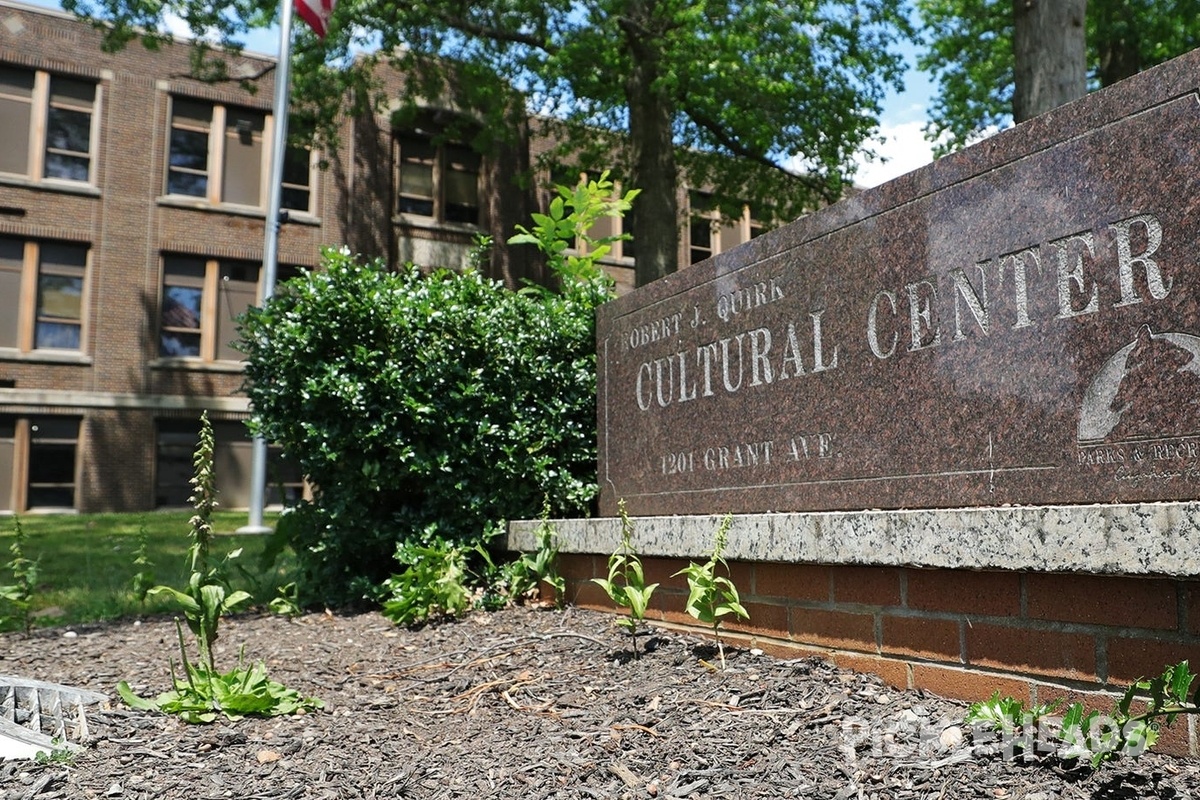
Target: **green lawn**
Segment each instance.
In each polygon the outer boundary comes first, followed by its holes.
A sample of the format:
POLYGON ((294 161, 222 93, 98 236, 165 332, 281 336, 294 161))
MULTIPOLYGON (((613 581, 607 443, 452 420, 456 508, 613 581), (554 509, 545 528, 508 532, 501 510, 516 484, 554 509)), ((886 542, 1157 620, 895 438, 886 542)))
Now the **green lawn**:
MULTIPOLYGON (((132 591, 132 578, 139 568, 133 564, 140 532, 144 528, 155 581, 181 588, 186 584, 188 571, 185 562, 192 511, 115 514, 22 516, 18 520, 25 534, 25 557, 40 559, 37 588, 33 603, 38 627, 173 611, 170 602, 160 599, 139 603, 132 591)), ((248 574, 232 569, 232 584, 253 594, 255 604, 265 606, 275 595, 277 587, 292 580, 295 563, 290 551, 285 551, 273 569, 261 573, 259 561, 268 537, 235 535, 234 530, 248 522, 246 512, 217 512, 212 520, 216 535, 211 553, 214 561, 235 548, 244 549, 237 562, 248 574)), ((0 517, 0 585, 14 583, 8 564, 17 524, 13 517, 0 517)), ((11 629, 16 624, 2 620, 12 612, 0 600, 0 630, 11 629)), ((275 515, 267 515, 266 525, 274 525, 275 515)))

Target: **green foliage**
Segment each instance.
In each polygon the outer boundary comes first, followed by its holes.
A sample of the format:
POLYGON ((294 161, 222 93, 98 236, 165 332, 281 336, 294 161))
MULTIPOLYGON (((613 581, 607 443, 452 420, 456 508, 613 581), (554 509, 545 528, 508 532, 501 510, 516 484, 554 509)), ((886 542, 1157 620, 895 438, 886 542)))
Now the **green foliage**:
MULTIPOLYGON (((452 0, 415 0, 404 3, 338 3, 324 41, 301 29, 294 52, 294 120, 328 130, 349 100, 353 112, 399 106, 398 115, 415 114, 419 103, 469 110, 447 132, 488 154, 505 146, 527 106, 511 87, 521 83, 537 107, 572 124, 552 138, 565 150, 609 159, 586 169, 616 165, 656 202, 639 211, 639 267, 650 254, 675 266, 678 231, 674 193, 685 173, 692 186, 711 185, 725 202, 776 209, 778 219, 791 219, 843 193, 857 153, 873 137, 886 89, 901 86, 904 66, 897 44, 911 33, 902 0, 804 2, 639 2, 600 0, 585 5, 524 0, 466 4, 452 0), (393 63, 406 74, 402 96, 385 92, 372 70, 380 62, 393 63), (639 154, 660 148, 663 159, 640 161, 639 154)), ((211 41, 226 43, 272 19, 277 5, 269 0, 249 0, 232 6, 203 0, 65 0, 66 9, 106 22, 109 45, 116 46, 139 37, 157 45, 169 17, 185 20, 206 60, 204 71, 220 76, 234 72, 206 51, 211 41)))
POLYGON ((628 615, 619 622, 630 631, 635 659, 639 657, 637 642, 637 629, 644 617, 652 596, 658 584, 646 584, 643 566, 632 546, 633 526, 622 499, 618 505, 622 530, 621 545, 609 557, 607 578, 596 578, 590 579, 602 588, 613 603, 619 607, 627 609, 628 615))
MULTIPOLYGON (((330 605, 354 604, 373 596, 392 571, 392 557, 404 544, 428 545, 426 530, 467 552, 483 541, 485 530, 499 520, 534 517, 546 496, 555 516, 586 514, 595 495, 595 307, 611 297, 611 285, 599 269, 588 269, 588 260, 549 259, 562 278, 561 293, 530 289, 515 293, 473 271, 424 273, 410 265, 392 273, 382 262, 362 263, 343 252, 326 250, 323 271, 307 273, 285 284, 263 309, 253 309, 243 318, 242 339, 256 432, 283 446, 317 488, 315 500, 286 515, 286 532, 305 573, 304 591, 330 605)), ((605 184, 597 182, 565 196, 553 232, 536 229, 523 233, 552 254, 562 254, 557 236, 573 235, 598 215, 620 213, 629 203, 600 197, 605 184)))
POLYGON ((131 588, 135 597, 140 604, 145 605, 148 593, 157 583, 154 573, 154 564, 148 552, 148 539, 146 526, 143 524, 139 529, 137 543, 133 553, 133 564, 135 572, 131 580, 131 588))
POLYGON ((1008 735, 1015 735, 1024 729, 1037 724, 1045 717, 1050 714, 1060 705, 1059 701, 1049 704, 1038 704, 1026 710, 1023 703, 1010 697, 1001 698, 999 692, 995 692, 988 700, 970 705, 964 720, 968 725, 978 725, 1008 735))
POLYGON ((7 585, 0 585, 0 597, 9 611, 0 617, 0 623, 5 623, 11 620, 17 622, 27 634, 32 629, 34 596, 37 589, 40 564, 38 559, 30 559, 25 554, 26 535, 19 520, 15 520, 15 538, 9 549, 12 557, 5 565, 13 577, 14 583, 7 585))
POLYGON ((55 738, 53 749, 49 751, 39 750, 34 757, 35 762, 42 765, 72 766, 80 751, 64 745, 63 739, 55 738))
POLYGON ((723 556, 733 516, 727 514, 718 527, 714 547, 709 559, 703 564, 690 563, 674 575, 686 575, 689 588, 689 595, 686 606, 687 612, 699 621, 710 626, 717 642, 722 671, 726 664, 720 632, 723 617, 730 615, 743 619, 749 619, 749 613, 741 603, 736 586, 728 576, 728 566, 723 556), (718 566, 725 570, 725 575, 717 575, 718 566))
POLYGON ((197 640, 202 662, 210 672, 214 671, 212 646, 217 637, 220 618, 252 600, 248 592, 230 589, 227 576, 227 564, 241 554, 241 549, 232 550, 217 564, 210 564, 210 543, 213 535, 212 514, 217 506, 213 466, 214 437, 211 424, 205 411, 201 417, 201 430, 193 461, 195 473, 191 481, 193 488, 191 500, 195 512, 190 521, 190 544, 187 556, 190 573, 186 592, 162 584, 148 590, 148 595, 169 597, 184 615, 189 627, 197 640))
POLYGON ((397 549, 396 560, 405 570, 384 582, 383 588, 386 593, 382 613, 398 625, 413 625, 438 616, 458 616, 472 606, 472 592, 468 587, 469 577, 466 552, 463 548, 447 542, 434 539, 429 545, 401 544, 397 549))
POLYGON ((235 721, 246 716, 271 717, 321 709, 324 703, 315 698, 305 698, 296 691, 270 679, 262 663, 245 666, 244 651, 240 653, 238 666, 226 673, 220 673, 202 661, 193 663, 188 659, 181 626, 177 628, 181 657, 182 678, 177 675, 174 660, 171 664, 172 688, 153 699, 142 698, 133 691, 125 680, 117 685, 118 695, 134 710, 153 711, 176 715, 190 724, 204 724, 213 722, 220 716, 235 721))
MULTIPOLYGON (((1067 707, 1060 722, 1045 736, 1046 730, 1039 731, 1039 744, 1049 739, 1052 750, 1065 760, 1085 759, 1093 769, 1120 756, 1136 757, 1154 745, 1159 737, 1159 724, 1170 726, 1180 714, 1200 714, 1200 685, 1193 694, 1191 687, 1195 678, 1186 660, 1165 668, 1161 675, 1150 679, 1140 679, 1129 686, 1107 716, 1096 710, 1088 711, 1080 702, 1073 703, 1067 707), (1133 714, 1133 705, 1139 697, 1144 698, 1144 710, 1133 714)), ((1026 743, 1031 743, 1032 736, 1027 734, 1045 717, 1058 707, 1058 703, 1037 706, 1027 711, 1021 702, 1009 697, 1001 699, 997 691, 988 701, 970 705, 964 721, 1012 737, 1024 734, 1026 743)))
POLYGON ((523 553, 503 567, 502 571, 512 597, 516 599, 535 591, 541 582, 545 582, 555 590, 555 605, 561 608, 564 602, 565 580, 557 573, 558 537, 555 528, 549 521, 550 515, 550 505, 548 499, 544 503, 541 519, 536 531, 538 545, 537 550, 531 553, 523 553))
MULTIPOLYGON (((917 0, 916 6, 925 28, 924 40, 928 50, 918 59, 918 68, 932 73, 938 85, 925 133, 940 155, 963 147, 987 131, 1011 124, 1014 67, 1012 3, 1008 0, 917 0)), ((1111 72, 1117 62, 1131 65, 1134 71, 1150 67, 1200 46, 1200 0, 1090 0, 1087 5, 1088 72, 1092 89, 1108 84, 1121 75, 1111 72)))
POLYGON ((594 288, 606 293, 611 292, 612 282, 600 265, 600 261, 611 251, 613 242, 632 239, 626 234, 595 239, 589 234, 595 223, 604 217, 621 218, 629 211, 640 190, 628 190, 620 199, 612 196, 614 185, 609 178, 609 170, 604 170, 598 179, 581 182, 574 187, 555 186, 556 197, 550 202, 548 215, 533 213, 533 230, 517 224, 517 234, 509 238, 508 244, 533 244, 543 253, 552 272, 562 280, 570 282, 579 288, 594 288), (583 244, 583 252, 573 251, 578 242, 583 244))
POLYGON ((277 588, 277 595, 269 602, 268 607, 271 612, 279 616, 296 617, 302 615, 302 610, 299 604, 299 594, 296 582, 291 582, 277 588))
POLYGON ((227 565, 241 554, 240 548, 230 552, 215 565, 211 560, 210 546, 213 533, 213 514, 217 506, 213 465, 214 437, 207 413, 202 413, 199 442, 195 453, 192 502, 195 512, 190 520, 190 545, 187 552, 187 561, 190 572, 186 592, 164 585, 154 586, 147 594, 169 597, 183 613, 196 640, 200 660, 193 662, 188 655, 181 624, 176 617, 177 634, 183 678, 177 677, 175 661, 171 660, 172 689, 151 700, 137 696, 124 680, 117 685, 118 693, 130 707, 140 710, 155 710, 177 715, 189 723, 212 723, 220 714, 232 720, 247 715, 272 716, 321 708, 320 700, 302 698, 298 693, 270 680, 263 665, 244 666, 244 648, 236 668, 224 674, 215 668, 213 649, 221 618, 251 600, 248 592, 230 589, 227 576, 227 565))

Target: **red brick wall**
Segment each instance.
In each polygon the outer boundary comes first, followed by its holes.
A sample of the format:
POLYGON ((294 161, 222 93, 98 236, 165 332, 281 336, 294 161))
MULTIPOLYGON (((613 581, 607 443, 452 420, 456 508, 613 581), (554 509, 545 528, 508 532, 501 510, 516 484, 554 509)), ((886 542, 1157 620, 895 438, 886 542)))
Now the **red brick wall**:
MULTIPOLYGON (((983 700, 996 691, 1025 701, 1080 700, 1105 712, 1112 707, 1112 695, 1140 677, 1160 674, 1164 666, 1186 659, 1200 666, 1200 581, 1111 576, 732 562, 729 571, 750 614, 750 622, 726 625, 740 643, 791 657, 816 652, 847 668, 875 673, 894 686, 931 692, 968 701, 983 700)), ((685 613, 686 580, 671 575, 688 563, 680 559, 643 558, 647 582, 659 582, 648 618, 693 627, 697 623, 685 613)), ((559 567, 567 582, 567 600, 584 606, 612 609, 606 595, 588 579, 606 575, 606 555, 562 554, 559 567)), ((1162 737, 1158 748, 1178 754, 1189 753, 1189 719, 1180 719, 1162 737)))

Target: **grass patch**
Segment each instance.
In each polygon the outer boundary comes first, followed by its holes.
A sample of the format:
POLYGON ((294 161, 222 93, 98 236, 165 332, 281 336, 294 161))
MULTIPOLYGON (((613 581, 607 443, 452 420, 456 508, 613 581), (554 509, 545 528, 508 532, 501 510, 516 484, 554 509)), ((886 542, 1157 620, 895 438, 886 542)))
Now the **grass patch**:
MULTIPOLYGON (((37 627, 42 627, 173 612, 175 606, 166 598, 148 598, 144 604, 137 599, 133 584, 134 574, 144 569, 134 563, 141 533, 145 529, 146 554, 153 567, 155 582, 183 589, 189 576, 186 558, 191 510, 112 514, 21 516, 20 523, 25 535, 25 556, 40 560, 37 585, 32 597, 37 627)), ((211 545, 214 558, 220 559, 231 549, 244 548, 239 562, 244 571, 230 576, 234 587, 251 593, 257 606, 265 607, 275 596, 278 587, 295 580, 296 562, 290 550, 283 551, 274 567, 263 573, 258 563, 269 539, 264 536, 244 536, 233 533, 247 521, 246 512, 215 512, 213 522, 217 536, 211 545)), ((0 517, 0 586, 13 580, 6 566, 17 526, 12 518, 0 517)), ((7 609, 0 607, 0 631, 18 628, 18 622, 4 620, 7 609)), ((266 524, 273 525, 278 515, 267 515, 266 524)))

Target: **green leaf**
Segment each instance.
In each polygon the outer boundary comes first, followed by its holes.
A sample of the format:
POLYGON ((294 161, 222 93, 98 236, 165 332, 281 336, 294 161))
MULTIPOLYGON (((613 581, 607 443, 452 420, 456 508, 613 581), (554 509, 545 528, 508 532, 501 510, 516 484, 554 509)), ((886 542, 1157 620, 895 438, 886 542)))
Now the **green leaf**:
POLYGON ((148 589, 147 596, 154 597, 162 595, 168 597, 189 617, 199 616, 200 612, 200 604, 190 595, 168 586, 160 585, 148 589))
POLYGON ((1186 704, 1189 690, 1194 678, 1190 670, 1188 661, 1185 660, 1168 669, 1171 699, 1180 704, 1186 704))
POLYGON ((155 702, 145 699, 134 693, 126 681, 121 680, 117 685, 116 688, 119 695, 126 704, 132 709, 142 711, 159 711, 159 706, 155 702))

